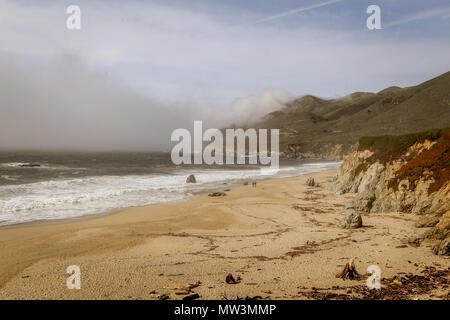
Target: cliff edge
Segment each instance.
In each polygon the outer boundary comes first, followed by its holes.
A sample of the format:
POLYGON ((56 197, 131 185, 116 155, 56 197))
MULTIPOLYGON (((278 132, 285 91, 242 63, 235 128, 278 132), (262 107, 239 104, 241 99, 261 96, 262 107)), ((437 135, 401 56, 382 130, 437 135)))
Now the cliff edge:
POLYGON ((359 140, 359 144, 356 151, 347 156, 339 169, 338 174, 328 188, 339 193, 358 193, 351 206, 361 213, 380 212, 398 212, 409 213, 418 215, 416 226, 420 228, 426 228, 421 236, 410 241, 419 243, 425 239, 430 239, 434 241, 433 250, 436 254, 445 255, 450 255, 450 128, 398 136, 363 137, 359 140))

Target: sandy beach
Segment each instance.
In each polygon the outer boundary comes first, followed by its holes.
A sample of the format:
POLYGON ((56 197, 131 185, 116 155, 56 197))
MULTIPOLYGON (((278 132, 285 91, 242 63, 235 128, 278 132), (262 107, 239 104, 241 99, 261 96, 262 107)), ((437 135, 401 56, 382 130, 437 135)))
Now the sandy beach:
MULTIPOLYGON (((418 248, 407 243, 407 238, 422 231, 413 227, 417 216, 395 212, 363 215, 363 228, 352 230, 339 229, 335 221, 341 216, 345 203, 352 199, 352 194, 338 195, 326 190, 326 186, 336 173, 335 169, 311 175, 258 182, 255 189, 251 184, 234 188, 221 197, 196 196, 185 202, 128 209, 117 213, 77 221, 29 226, 19 226, 0 229, 0 299, 157 299, 166 294, 171 299, 182 299, 186 294, 181 287, 201 281, 190 293, 198 293, 201 299, 232 299, 259 296, 266 299, 299 299, 320 298, 323 292, 348 295, 357 299, 357 290, 351 289, 364 286, 366 282, 365 272, 368 266, 377 264, 381 269, 381 278, 388 278, 401 274, 421 275, 426 268, 447 269, 450 265, 448 257, 434 255, 426 241, 418 248), (356 269, 364 276, 357 280, 344 280, 334 277, 351 258, 355 258, 356 269), (77 264, 81 270, 81 290, 68 290, 66 267, 77 264), (230 273, 241 280, 234 284, 226 284, 225 277, 230 273), (304 181, 312 175, 320 186, 308 187, 304 181)), ((409 298, 432 299, 448 292, 448 287, 436 283, 433 289, 410 294, 409 298)))

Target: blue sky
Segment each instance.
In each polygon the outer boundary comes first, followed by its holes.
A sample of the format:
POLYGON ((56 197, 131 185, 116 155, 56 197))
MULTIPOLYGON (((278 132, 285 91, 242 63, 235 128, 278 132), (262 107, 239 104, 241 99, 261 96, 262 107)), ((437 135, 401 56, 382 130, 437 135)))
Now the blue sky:
POLYGON ((343 95, 356 90, 376 91, 392 84, 411 85, 450 69, 450 3, 446 1, 376 0, 372 1, 350 0, 318 0, 247 1, 191 0, 115 1, 0 1, 5 9, 2 14, 10 16, 8 26, 0 32, 8 38, 4 51, 43 61, 65 54, 78 56, 93 68, 110 73, 138 90, 165 98, 228 102, 235 98, 259 93, 267 88, 281 88, 296 94, 311 93, 328 97, 343 95), (82 31, 69 31, 63 29, 64 10, 68 4, 78 4, 82 10, 82 31), (374 3, 381 7, 382 30, 369 31, 366 27, 366 7, 374 3), (12 21, 8 9, 17 12, 12 21), (21 19, 25 15, 30 18, 21 19))
MULTIPOLYGON (((92 88, 104 89, 103 84, 93 83, 92 79, 100 80, 116 92, 125 89, 147 99, 159 110, 171 110, 189 120, 194 117, 217 118, 217 110, 230 110, 221 114, 220 121, 231 121, 235 118, 257 117, 271 111, 293 97, 310 94, 326 97, 340 97, 355 91, 378 91, 392 85, 405 86, 415 85, 450 70, 450 4, 448 0, 276 0, 245 1, 239 0, 188 0, 120 1, 78 0, 62 1, 0 0, 0 64, 21 68, 23 74, 33 74, 38 85, 46 83, 56 95, 50 98, 40 95, 34 99, 64 101, 53 104, 66 104, 63 95, 67 74, 72 77, 72 94, 83 96, 79 111, 80 117, 94 109, 98 114, 110 107, 111 101, 102 109, 98 96, 87 97, 86 92, 93 92, 92 88), (71 3, 81 6, 82 30, 70 31, 66 29, 66 9, 71 3), (381 30, 366 29, 367 7, 374 4, 381 7, 381 30)), ((129 123, 132 128, 136 118, 148 119, 148 123, 161 124, 151 109, 137 117, 142 107, 127 106, 136 113, 129 123)), ((25 84, 30 79, 26 78, 16 82, 25 84)), ((37 83, 29 83, 30 91, 37 83)))

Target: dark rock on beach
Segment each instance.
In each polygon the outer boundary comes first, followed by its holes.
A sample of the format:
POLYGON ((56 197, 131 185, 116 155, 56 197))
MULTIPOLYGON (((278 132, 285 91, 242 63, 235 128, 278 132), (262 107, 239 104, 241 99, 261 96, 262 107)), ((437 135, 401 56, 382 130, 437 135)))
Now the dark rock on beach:
POLYGON ((25 164, 20 164, 20 167, 38 167, 42 166, 38 163, 23 163, 25 164))
POLYGON ((360 228, 362 225, 362 218, 360 213, 355 210, 352 203, 348 204, 347 205, 344 214, 344 216, 339 219, 339 221, 338 226, 345 229, 351 229, 360 228))
POLYGON ((309 177, 306 182, 306 185, 309 186, 315 186, 315 181, 313 177, 309 177))
POLYGON ((214 192, 209 194, 208 195, 208 196, 213 197, 226 196, 226 193, 222 192, 214 192))
POLYGON ((192 174, 188 176, 186 180, 186 183, 196 183, 196 179, 194 175, 192 174))

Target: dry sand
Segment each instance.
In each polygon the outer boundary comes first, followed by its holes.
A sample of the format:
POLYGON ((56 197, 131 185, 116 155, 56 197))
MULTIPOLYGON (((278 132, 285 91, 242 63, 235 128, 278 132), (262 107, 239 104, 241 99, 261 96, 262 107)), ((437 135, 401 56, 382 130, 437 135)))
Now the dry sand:
MULTIPOLYGON (((330 289, 334 286, 349 286, 364 285, 366 280, 344 280, 334 278, 349 259, 354 257, 357 270, 364 274, 369 265, 379 265, 383 277, 391 277, 400 272, 420 273, 420 264, 449 268, 449 258, 434 256, 426 242, 419 247, 395 248, 405 243, 408 237, 419 232, 413 225, 416 217, 410 214, 390 213, 363 215, 363 228, 350 231, 338 228, 335 223, 342 214, 344 205, 354 195, 337 195, 326 190, 325 186, 337 172, 331 170, 312 175, 321 186, 308 188, 305 184, 307 176, 259 182, 255 189, 251 185, 234 188, 223 197, 197 196, 185 202, 129 209, 105 216, 79 221, 46 225, 13 227, 0 230, 0 299, 155 299, 166 293, 173 299, 181 299, 184 295, 176 295, 175 287, 201 281, 201 285, 193 289, 203 299, 234 299, 238 297, 259 296, 275 299, 304 299, 305 295, 299 292, 311 290, 312 287, 330 289), (68 265, 78 265, 81 269, 81 290, 68 290, 66 284, 68 265), (237 284, 225 284, 225 278, 228 272, 243 279, 237 284)), ((432 298, 449 290, 438 286, 434 291, 410 298, 432 298)))

